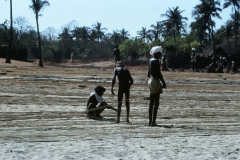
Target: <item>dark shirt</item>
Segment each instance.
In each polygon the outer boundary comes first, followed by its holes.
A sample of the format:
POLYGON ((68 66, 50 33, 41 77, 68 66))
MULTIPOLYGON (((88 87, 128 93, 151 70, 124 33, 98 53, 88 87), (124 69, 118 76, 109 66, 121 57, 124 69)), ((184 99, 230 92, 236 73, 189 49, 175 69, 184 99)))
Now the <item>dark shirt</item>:
POLYGON ((115 60, 116 62, 121 60, 120 54, 120 50, 117 48, 116 47, 113 51, 113 52, 115 56, 115 60))
POLYGON ((88 98, 86 106, 88 108, 90 103, 91 103, 96 107, 98 103, 98 102, 95 96, 93 95, 92 95, 88 98))
POLYGON ((120 50, 117 48, 116 47, 113 51, 114 55, 116 56, 120 56, 120 50))
POLYGON ((149 62, 148 74, 146 75, 150 78, 160 78, 161 75, 160 70, 160 64, 159 59, 153 58, 151 58, 149 62))
POLYGON ((115 82, 115 78, 117 75, 119 83, 119 87, 129 87, 133 84, 133 80, 131 75, 128 69, 126 68, 120 67, 116 67, 114 70, 113 82, 114 80, 115 82))
POLYGON ((166 63, 165 57, 162 57, 162 62, 164 66, 166 63))

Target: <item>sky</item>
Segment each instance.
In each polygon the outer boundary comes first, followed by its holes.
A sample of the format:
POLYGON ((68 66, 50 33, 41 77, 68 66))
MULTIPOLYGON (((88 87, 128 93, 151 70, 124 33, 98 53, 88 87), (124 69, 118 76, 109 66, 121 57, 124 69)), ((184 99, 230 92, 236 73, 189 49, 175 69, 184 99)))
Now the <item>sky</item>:
MULTIPOLYGON (((188 18, 188 25, 193 21, 192 14, 193 8, 198 4, 200 4, 200 0, 67 0, 48 0, 50 6, 45 7, 41 13, 39 13, 43 15, 39 19, 39 25, 40 31, 44 31, 49 27, 53 28, 59 33, 64 26, 68 26, 70 24, 81 27, 85 26, 92 28, 92 26, 98 22, 102 24, 102 28, 106 28, 105 33, 113 33, 113 31, 120 30, 124 29, 130 33, 130 37, 137 37, 137 31, 139 31, 144 27, 150 29, 152 24, 156 25, 157 21, 161 21, 167 19, 160 14, 165 14, 170 7, 172 9, 178 6, 180 11, 184 10, 181 15, 188 18)), ((29 9, 29 5, 31 5, 31 0, 12 0, 13 8, 13 19, 20 17, 24 17, 29 21, 27 22, 36 29, 36 22, 35 17, 33 11, 29 9)), ((10 0, 0 0, 0 24, 6 20, 10 20, 10 0)), ((230 6, 230 8, 225 9, 220 13, 221 19, 214 19, 216 23, 216 29, 220 28, 229 18, 232 10, 230 6)), ((220 0, 221 4, 221 8, 225 0, 220 0)))

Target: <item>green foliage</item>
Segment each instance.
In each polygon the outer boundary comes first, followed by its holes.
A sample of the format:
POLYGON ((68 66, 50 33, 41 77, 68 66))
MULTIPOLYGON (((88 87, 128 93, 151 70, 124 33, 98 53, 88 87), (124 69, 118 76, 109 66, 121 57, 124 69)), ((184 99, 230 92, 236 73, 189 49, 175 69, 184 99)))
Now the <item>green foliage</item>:
POLYGON ((148 56, 148 54, 150 50, 153 46, 161 46, 164 48, 163 52, 167 54, 170 53, 179 53, 190 52, 192 47, 198 48, 200 47, 200 43, 195 40, 194 41, 194 36, 190 37, 192 36, 179 37, 179 36, 175 39, 172 37, 168 37, 162 42, 158 39, 150 43, 145 42, 142 38, 134 38, 126 40, 119 46, 119 48, 121 52, 121 56, 124 58, 134 58, 142 56, 148 56))
POLYGON ((166 54, 170 53, 174 53, 178 50, 179 44, 178 46, 179 40, 177 37, 175 41, 174 37, 168 37, 166 38, 165 39, 162 47, 164 48, 164 51, 162 51, 168 53, 166 54))
POLYGON ((157 46, 162 46, 163 44, 158 37, 156 40, 152 41, 150 45, 152 46, 150 47, 157 46))
POLYGON ((43 48, 43 59, 47 60, 48 61, 54 61, 54 57, 55 59, 54 54, 52 51, 53 51, 53 46, 46 46, 44 47, 43 48))
POLYGON ((121 52, 121 56, 125 58, 137 57, 138 56, 143 56, 147 53, 148 53, 150 49, 150 45, 147 43, 141 38, 131 38, 133 39, 128 39, 123 42, 119 47, 119 48, 121 52))
POLYGON ((191 48, 199 48, 200 47, 200 43, 195 40, 196 41, 194 41, 190 43, 191 48))
POLYGON ((169 8, 168 9, 165 14, 162 14, 160 15, 166 17, 166 20, 161 21, 161 22, 166 29, 165 31, 167 36, 172 36, 176 41, 176 37, 181 35, 181 34, 186 32, 185 28, 186 24, 186 22, 188 19, 187 17, 183 17, 182 14, 184 11, 179 10, 179 7, 174 8, 173 6, 173 9, 169 8))
POLYGON ((5 23, 0 24, 0 45, 4 45, 8 44, 9 38, 9 30, 7 25, 7 21, 3 22, 5 23))
POLYGON ((196 41, 195 36, 193 35, 187 35, 183 37, 178 37, 177 36, 175 41, 174 38, 170 37, 167 37, 164 41, 163 45, 162 45, 165 50, 164 52, 169 53, 185 53, 190 52, 191 48, 198 48, 200 47, 200 43, 196 41))
POLYGON ((195 34, 191 33, 181 38, 181 43, 179 45, 179 51, 185 53, 187 53, 191 51, 191 48, 198 48, 200 47, 200 43, 196 41, 197 37, 195 34))

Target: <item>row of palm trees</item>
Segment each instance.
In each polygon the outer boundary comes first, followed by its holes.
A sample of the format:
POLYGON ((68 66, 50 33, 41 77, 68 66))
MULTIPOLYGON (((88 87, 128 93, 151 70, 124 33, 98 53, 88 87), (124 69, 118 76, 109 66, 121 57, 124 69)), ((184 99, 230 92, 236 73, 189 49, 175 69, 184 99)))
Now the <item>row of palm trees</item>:
MULTIPOLYGON (((179 7, 173 8, 175 7, 168 9, 165 14, 161 14, 161 16, 166 17, 166 20, 160 21, 155 25, 151 25, 152 29, 148 30, 144 27, 142 27, 142 30, 137 32, 138 36, 142 38, 147 40, 148 41, 154 40, 158 38, 163 38, 169 36, 173 36, 173 37, 176 42, 176 37, 179 36, 186 34, 186 28, 187 24, 186 21, 188 20, 187 17, 184 17, 181 15, 184 10, 183 11, 179 10, 179 7)), ((223 11, 220 7, 220 1, 218 0, 200 0, 201 3, 195 6, 192 12, 192 16, 196 20, 190 24, 191 32, 195 32, 198 36, 199 43, 200 42, 202 42, 205 37, 203 36, 208 32, 209 37, 214 36, 214 31, 215 23, 213 19, 213 18, 217 18, 221 19, 219 12, 223 11)), ((232 6, 233 4, 235 12, 234 16, 235 15, 237 15, 239 7, 240 0, 225 0, 225 2, 223 5, 223 9, 228 8, 231 4, 232 6)), ((237 23, 235 23, 235 28, 236 34, 237 36, 237 23)), ((207 38, 209 39, 209 45, 211 44, 210 39, 212 38, 207 38)), ((235 22, 237 22, 237 17, 235 16, 235 22)), ((212 37, 213 42, 214 41, 213 37, 212 37)))
MULTIPOLYGON (((225 3, 223 4, 223 8, 227 8, 231 6, 234 8, 234 20, 233 24, 234 23, 235 39, 235 51, 237 54, 237 45, 238 41, 237 43, 238 28, 239 22, 238 24, 239 18, 239 12, 238 12, 240 8, 240 0, 225 0, 225 3)), ((229 49, 229 53, 231 53, 230 50, 229 39, 229 35, 228 37, 228 43, 229 49)), ((230 26, 227 27, 227 28, 229 32, 230 26)), ((232 56, 231 54, 231 58, 232 60, 232 56)), ((231 63, 231 60, 230 61, 231 63)))
MULTIPOLYGON (((232 30, 234 30, 236 47, 235 51, 237 54, 237 40, 239 20, 239 16, 240 0, 224 0, 222 8, 219 0, 200 0, 200 3, 195 6, 192 12, 192 16, 194 17, 195 21, 190 24, 191 32, 197 35, 198 41, 202 45, 207 38, 209 47, 212 43, 214 55, 216 50, 215 37, 216 33, 221 31, 214 32, 215 24, 213 18, 217 18, 221 19, 220 12, 224 9, 230 7, 234 8, 234 20, 228 21, 224 29, 223 25, 219 30, 226 30, 228 39, 232 33, 232 30)), ((166 17, 166 19, 162 21, 158 21, 155 26, 154 24, 151 25, 152 29, 148 30, 144 27, 139 31, 137 31, 138 37, 150 42, 160 39, 164 40, 164 38, 169 37, 173 37, 175 44, 176 42, 176 37, 181 37, 187 34, 186 28, 187 26, 187 18, 182 16, 184 10, 180 10, 179 7, 168 8, 165 14, 161 14, 162 17, 166 17)), ((124 29, 120 30, 116 30, 111 34, 105 34, 106 28, 102 28, 101 23, 98 22, 92 26, 92 29, 86 26, 80 27, 75 27, 69 34, 70 30, 68 28, 64 28, 62 32, 59 35, 59 40, 65 37, 72 38, 76 41, 82 41, 83 43, 96 40, 98 42, 102 41, 104 37, 111 37, 116 45, 130 37, 129 33, 124 29)), ((37 25, 38 41, 39 51, 39 66, 43 66, 42 59, 41 38, 40 34, 39 29, 38 19, 40 15, 39 12, 45 7, 50 5, 48 1, 44 0, 32 0, 32 4, 30 5, 30 9, 32 9, 35 14, 36 21, 37 25)), ((10 31, 9 52, 10 54, 11 49, 12 39, 12 29, 13 31, 12 22, 12 0, 10 0, 10 22, 10 31)), ((10 63, 10 59, 9 53, 6 59, 6 63, 10 63)))
MULTIPOLYGON (((209 47, 210 45, 210 40, 212 37, 213 47, 213 52, 215 55, 215 48, 214 31, 215 23, 213 19, 215 17, 221 19, 219 12, 223 11, 222 10, 220 7, 219 9, 220 3, 221 2, 212 0, 210 1, 202 0, 202 3, 195 6, 194 10, 193 10, 192 14, 196 21, 191 24, 191 26, 197 30, 198 35, 201 34, 203 34, 206 30, 208 31, 209 39, 209 47)), ((201 38, 200 36, 199 38, 201 38)))
MULTIPOLYGON (((213 18, 221 19, 220 12, 224 9, 229 7, 233 7, 234 12, 232 20, 229 20, 226 25, 224 29, 223 25, 220 29, 221 30, 225 29, 227 33, 228 40, 233 30, 235 35, 235 53, 237 53, 237 39, 239 22, 239 18, 240 0, 225 0, 221 9, 221 4, 219 0, 200 0, 200 3, 195 6, 192 12, 192 16, 196 20, 190 24, 191 32, 196 34, 200 43, 203 44, 207 36, 209 47, 212 43, 213 49, 213 54, 216 54, 215 33, 214 29, 216 24, 213 18)), ((148 41, 154 40, 158 38, 164 38, 172 36, 176 44, 176 36, 184 36, 186 33, 186 29, 187 23, 186 25, 187 18, 181 15, 184 10, 180 11, 178 6, 177 8, 168 9, 165 14, 161 14, 161 16, 166 17, 166 20, 161 21, 157 22, 157 25, 151 25, 152 29, 148 30, 144 27, 142 27, 142 30, 137 32, 140 37, 148 41)))
POLYGON ((97 23, 92 25, 92 28, 84 26, 83 27, 75 26, 73 30, 72 30, 68 27, 64 27, 61 33, 59 34, 58 39, 63 39, 67 37, 67 39, 73 39, 77 41, 78 42, 82 41, 84 43, 91 41, 95 41, 99 42, 103 40, 104 37, 108 36, 113 39, 113 40, 115 43, 116 44, 125 40, 129 38, 130 34, 124 29, 120 30, 116 30, 111 33, 105 34, 105 30, 106 32, 107 28, 102 28, 102 24, 98 22, 97 23))
MULTIPOLYGON (((38 38, 39 54, 39 66, 42 67, 43 67, 42 54, 41 42, 41 38, 39 30, 39 25, 38 20, 39 16, 42 16, 39 13, 43 8, 50 5, 48 1, 40 0, 32 0, 31 2, 33 3, 28 7, 31 9, 32 9, 35 15, 37 27, 38 38)), ((12 44, 13 36, 13 27, 12 22, 13 24, 12 13, 12 0, 10 0, 10 35, 9 46, 7 55, 6 60, 5 62, 7 63, 11 63, 10 57, 12 44)))

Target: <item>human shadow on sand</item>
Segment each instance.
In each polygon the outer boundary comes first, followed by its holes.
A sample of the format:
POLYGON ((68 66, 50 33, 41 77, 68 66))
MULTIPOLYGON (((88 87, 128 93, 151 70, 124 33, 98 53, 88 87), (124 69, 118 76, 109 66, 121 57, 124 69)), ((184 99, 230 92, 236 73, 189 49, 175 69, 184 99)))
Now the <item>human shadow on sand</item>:
MULTIPOLYGON (((163 124, 165 125, 161 125, 149 126, 150 127, 157 127, 167 128, 171 128, 175 127, 171 124, 163 124)), ((147 124, 147 126, 148 126, 148 125, 147 124)))
POLYGON ((114 118, 99 118, 95 117, 93 118, 86 118, 90 120, 103 121, 109 121, 113 122, 117 120, 114 118))

